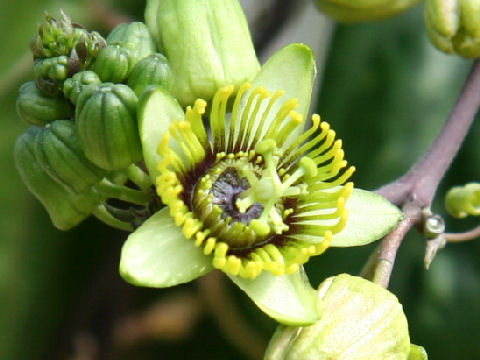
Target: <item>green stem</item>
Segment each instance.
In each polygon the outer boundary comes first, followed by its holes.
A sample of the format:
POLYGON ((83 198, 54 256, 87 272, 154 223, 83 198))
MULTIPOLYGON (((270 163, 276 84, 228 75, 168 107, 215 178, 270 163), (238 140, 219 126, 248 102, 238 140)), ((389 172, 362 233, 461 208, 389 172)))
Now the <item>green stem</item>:
POLYGON ((100 194, 106 198, 112 198, 120 200, 134 204, 146 206, 150 203, 151 198, 149 194, 145 191, 141 190, 134 190, 122 185, 115 184, 105 179, 103 179, 95 188, 100 194))
POLYGON ((133 228, 131 224, 122 221, 117 219, 109 213, 104 205, 100 205, 93 211, 93 215, 98 219, 108 225, 115 228, 126 231, 131 232, 133 231, 133 228))
POLYGON ((135 164, 131 164, 127 169, 127 175, 130 180, 137 185, 140 189, 147 191, 153 184, 148 174, 135 164))

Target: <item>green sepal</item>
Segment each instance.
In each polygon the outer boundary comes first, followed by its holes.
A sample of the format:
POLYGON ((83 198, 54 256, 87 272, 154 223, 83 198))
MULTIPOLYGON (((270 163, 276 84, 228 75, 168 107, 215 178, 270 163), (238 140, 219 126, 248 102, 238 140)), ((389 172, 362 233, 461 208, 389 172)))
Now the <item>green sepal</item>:
POLYGON ((106 40, 108 44, 115 44, 120 46, 127 53, 128 61, 128 71, 130 71, 140 60, 156 51, 154 41, 146 25, 141 22, 133 22, 131 23, 126 23, 118 25, 108 36, 106 40))
POLYGON ((74 123, 68 120, 56 120, 40 130, 35 139, 35 154, 39 164, 48 175, 57 182, 65 187, 69 192, 78 194, 87 192, 92 186, 97 184, 108 172, 99 168, 89 161, 85 156, 74 123))
POLYGON ((279 326, 271 340, 266 352, 265 360, 327 360, 334 359, 367 360, 377 359, 406 360, 410 351, 410 342, 407 321, 400 304, 395 296, 380 286, 359 277, 354 277, 346 274, 342 274, 337 276, 328 278, 318 287, 318 301, 321 317, 314 325, 306 327, 279 326))
POLYGON ((43 126, 49 122, 56 120, 69 118, 73 115, 74 111, 71 105, 62 97, 50 97, 43 94, 36 86, 35 82, 32 81, 25 83, 20 87, 19 94, 16 103, 16 108, 18 116, 23 120, 33 125, 39 126, 43 126))
MULTIPOLYGON (((307 45, 297 43, 288 45, 275 53, 264 65, 252 81, 253 89, 259 86, 263 86, 268 91, 272 93, 281 90, 285 92, 273 105, 266 120, 266 124, 270 124, 274 117, 280 109, 284 102, 294 98, 298 99, 298 105, 295 110, 306 117, 309 111, 311 95, 316 74, 316 68, 314 55, 311 49, 307 45)), ((295 129, 290 137, 286 141, 285 146, 297 138, 299 134, 303 132, 303 127, 300 126, 295 129)), ((242 110, 245 106, 247 97, 246 96, 241 106, 242 110)))
POLYGON ((163 50, 169 61, 174 76, 173 91, 174 95, 182 106, 191 105, 197 97, 209 101, 220 87, 231 84, 237 87, 242 83, 252 79, 258 71, 259 66, 249 31, 247 21, 238 0, 148 0, 147 4, 146 23, 157 42, 158 48, 163 50), (156 11, 156 16, 147 12, 156 11))
POLYGON ((267 271, 263 271, 258 277, 253 280, 227 274, 231 280, 243 290, 254 302, 258 307, 268 315, 280 323, 295 326, 312 324, 319 319, 320 314, 318 310, 317 297, 316 291, 312 288, 302 267, 300 270, 292 274, 288 275, 276 276, 267 271))
POLYGON ((150 177, 154 183, 159 173, 157 168, 161 158, 158 154, 157 149, 164 135, 168 130, 171 123, 175 120, 179 120, 184 118, 184 113, 181 107, 173 96, 162 87, 151 87, 145 91, 139 99, 138 114, 138 122, 139 130, 142 146, 143 156, 146 166, 149 171, 150 177))
POLYGON ((420 346, 412 344, 410 346, 410 354, 409 352, 408 360, 428 360, 428 355, 425 349, 421 346, 420 346))
MULTIPOLYGON (((313 52, 309 46, 299 43, 294 43, 284 47, 271 56, 252 81, 253 87, 262 86, 272 93, 279 90, 285 91, 285 93, 278 101, 276 105, 279 108, 282 102, 294 98, 298 99, 298 106, 295 110, 306 117, 310 107, 311 95, 315 78, 317 73, 315 59, 313 52)), ((270 112, 275 113, 275 105, 270 112)))
POLYGON ((101 84, 101 81, 99 77, 95 72, 91 71, 82 71, 73 75, 72 77, 65 80, 63 89, 65 97, 69 99, 74 105, 77 103, 78 97, 83 89, 87 86, 93 84, 101 84))
POLYGON ((159 53, 155 53, 146 57, 137 63, 133 68, 128 77, 128 86, 133 89, 137 96, 140 96, 147 87, 153 85, 160 85, 168 91, 171 91, 173 81, 172 78, 172 73, 166 57, 159 53))
POLYGON ((185 238, 181 227, 176 226, 173 219, 169 214, 169 207, 164 207, 147 220, 129 236, 122 248, 120 263, 120 274, 127 281, 135 285, 160 288, 168 287, 183 283, 189 282, 209 272, 213 269, 211 262, 211 257, 205 256, 202 248, 196 247, 193 240, 185 238))
POLYGON ((362 190, 358 189, 354 189, 346 204, 348 215, 346 226, 340 233, 333 235, 331 247, 343 247, 360 246, 368 244, 381 238, 390 232, 398 223, 403 218, 403 213, 395 206, 382 197, 372 192, 362 190))
POLYGON ((127 77, 129 70, 129 61, 127 52, 119 44, 109 44, 99 52, 94 65, 94 70, 103 82, 108 82, 119 83, 124 81, 127 77))
POLYGON ((31 127, 28 131, 23 134, 17 139, 14 149, 14 156, 16 165, 19 173, 23 181, 32 194, 43 204, 49 215, 54 226, 61 230, 67 230, 77 225, 91 214, 101 201, 100 197, 95 192, 91 191, 81 195, 73 195, 66 191, 64 187, 53 180, 43 169, 39 164, 36 158, 34 148, 35 138, 40 130, 38 127, 31 127))
POLYGON ((78 132, 86 157, 93 163, 99 167, 110 171, 126 169, 129 164, 142 160, 142 151, 138 131, 136 114, 137 98, 134 92, 128 86, 121 84, 104 83, 100 85, 88 85, 81 93, 78 99, 76 110, 76 123, 78 132))

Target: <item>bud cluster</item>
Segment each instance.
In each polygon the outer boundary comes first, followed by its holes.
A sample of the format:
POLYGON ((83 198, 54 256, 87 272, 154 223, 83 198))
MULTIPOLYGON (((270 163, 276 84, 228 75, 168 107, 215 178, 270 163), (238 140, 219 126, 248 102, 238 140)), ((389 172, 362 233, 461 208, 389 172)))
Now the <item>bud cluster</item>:
POLYGON ((23 180, 31 192, 42 202, 56 227, 66 230, 76 225, 91 214, 111 225, 126 230, 131 230, 138 212, 147 211, 156 203, 152 182, 142 166, 142 152, 137 123, 137 108, 138 98, 149 85, 159 85, 170 91, 172 83, 172 76, 167 58, 159 52, 145 24, 141 22, 118 25, 105 39, 96 32, 90 32, 80 25, 72 22, 62 11, 60 21, 47 14, 44 24, 39 25, 37 34, 31 39, 30 47, 33 55, 35 80, 22 84, 17 101, 17 112, 20 118, 32 125, 16 142, 14 154, 17 166, 23 180), (110 205, 115 198, 115 206, 110 205))

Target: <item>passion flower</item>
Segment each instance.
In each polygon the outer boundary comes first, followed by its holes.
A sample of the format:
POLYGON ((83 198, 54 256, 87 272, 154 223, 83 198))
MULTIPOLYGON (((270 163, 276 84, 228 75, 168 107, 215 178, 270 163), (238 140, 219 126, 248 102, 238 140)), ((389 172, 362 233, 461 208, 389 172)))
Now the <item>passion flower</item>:
POLYGON ((163 160, 159 165, 160 174, 157 178, 157 193, 169 208, 177 226, 182 226, 185 237, 203 249, 204 254, 211 257, 213 266, 231 275, 254 279, 265 269, 276 275, 295 273, 311 256, 323 253, 329 245, 333 234, 343 230, 347 217, 345 203, 353 188, 352 182, 340 187, 351 175, 354 167, 347 168, 340 140, 335 141, 335 132, 316 114, 312 116, 313 126, 299 137, 290 136, 295 128, 303 125, 303 116, 294 110, 299 100, 293 99, 284 102, 277 112, 271 108, 285 92, 279 91, 272 93, 260 86, 248 92, 252 84, 244 83, 233 100, 233 109, 227 121, 226 108, 234 90, 233 86, 223 87, 215 94, 209 114, 211 134, 210 140, 201 118, 206 111, 207 102, 199 98, 192 107, 188 107, 184 119, 173 123, 159 146, 159 153, 163 160), (239 111, 241 103, 245 104, 243 111, 239 111))
POLYGON ((347 167, 341 141, 335 139, 335 132, 316 115, 312 115, 312 125, 307 131, 303 131, 316 67, 311 50, 303 44, 291 44, 278 52, 263 66, 251 83, 222 86, 214 95, 209 106, 206 100, 198 99, 184 111, 175 99, 161 87, 146 90, 139 99, 138 120, 145 163, 156 186, 157 193, 166 207, 154 214, 129 236, 122 249, 120 272, 127 281, 137 285, 163 288, 188 282, 216 268, 226 273, 261 309, 281 323, 292 324, 310 324, 318 319, 317 296, 304 274, 302 265, 312 256, 322 253, 330 244, 333 235, 341 231, 347 219, 345 203, 352 190, 351 182, 342 186, 354 171, 354 167, 347 167))

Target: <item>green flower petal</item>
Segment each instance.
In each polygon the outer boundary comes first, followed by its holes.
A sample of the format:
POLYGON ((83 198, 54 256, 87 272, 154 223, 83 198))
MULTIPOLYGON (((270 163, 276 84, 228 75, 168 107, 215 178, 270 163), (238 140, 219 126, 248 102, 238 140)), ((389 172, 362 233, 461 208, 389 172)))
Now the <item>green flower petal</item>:
POLYGON ((320 317, 317 308, 317 293, 311 286, 302 268, 297 272, 291 275, 275 276, 269 272, 265 271, 255 279, 251 280, 235 276, 229 276, 255 303, 258 307, 268 315, 281 323, 289 325, 308 325, 313 323, 320 317))
POLYGON ((156 213, 146 221, 133 233, 129 236, 122 249, 120 264, 120 274, 129 282, 135 285, 163 288, 191 281, 207 273, 212 270, 211 259, 203 254, 201 249, 195 246, 193 241, 185 238, 180 227, 176 226, 172 218, 169 214, 169 208, 166 207, 156 213))
POLYGON ((428 360, 428 355, 424 348, 421 346, 420 346, 412 344, 410 346, 410 351, 409 355, 408 360, 428 360))
POLYGON ((260 71, 253 80, 253 87, 262 86, 269 91, 273 92, 284 89, 285 93, 276 106, 280 108, 282 101, 297 97, 299 103, 296 111, 306 116, 310 106, 310 102, 313 84, 316 74, 316 68, 314 55, 311 49, 305 44, 295 43, 287 46, 278 51, 263 65, 260 71))
POLYGON ((345 228, 339 233, 334 235, 331 244, 332 247, 341 247, 362 246, 377 240, 387 234, 396 226, 403 216, 402 212, 395 206, 382 197, 372 192, 362 190, 354 188, 353 192, 347 201, 346 207, 348 211, 348 218, 345 228))
POLYGON ((184 112, 178 103, 169 92, 161 87, 156 87, 145 91, 139 100, 138 121, 139 130, 143 151, 143 156, 153 182, 155 182, 158 175, 157 165, 160 160, 160 156, 158 155, 157 148, 164 135, 168 130, 170 124, 175 120, 180 120, 184 118, 184 112))

